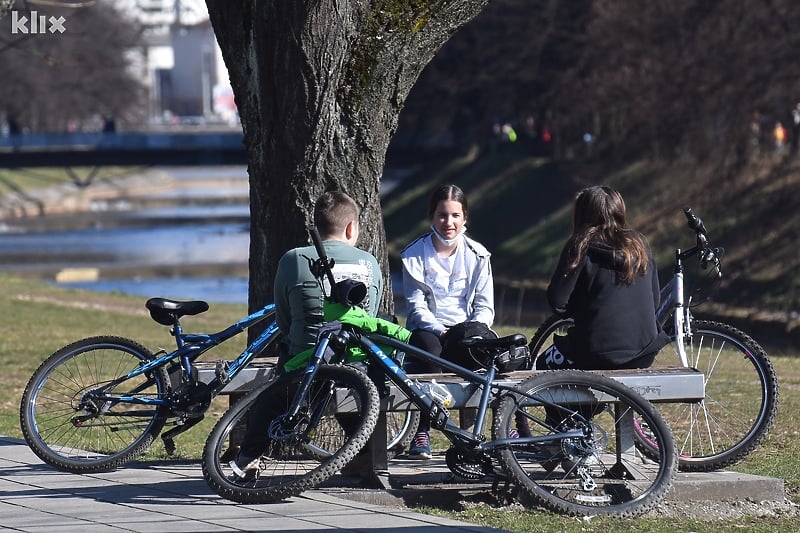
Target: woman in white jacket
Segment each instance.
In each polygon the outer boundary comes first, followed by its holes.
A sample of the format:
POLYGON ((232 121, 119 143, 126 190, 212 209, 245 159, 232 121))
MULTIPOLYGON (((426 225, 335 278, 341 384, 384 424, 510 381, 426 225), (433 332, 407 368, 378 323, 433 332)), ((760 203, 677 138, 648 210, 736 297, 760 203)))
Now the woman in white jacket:
MULTIPOLYGON (((431 195, 428 206, 431 231, 410 243, 401 253, 403 273, 403 288, 408 315, 406 327, 412 331, 410 343, 434 354, 448 358, 449 353, 442 353, 442 337, 450 327, 463 322, 480 322, 491 328, 494 318, 494 301, 490 254, 484 246, 465 235, 468 209, 467 199, 462 190, 454 185, 441 185, 431 195)), ((430 459, 429 433, 430 421, 424 415, 409 452, 410 457, 430 459)), ((408 370, 412 372, 435 372, 440 370, 409 360, 408 370)))

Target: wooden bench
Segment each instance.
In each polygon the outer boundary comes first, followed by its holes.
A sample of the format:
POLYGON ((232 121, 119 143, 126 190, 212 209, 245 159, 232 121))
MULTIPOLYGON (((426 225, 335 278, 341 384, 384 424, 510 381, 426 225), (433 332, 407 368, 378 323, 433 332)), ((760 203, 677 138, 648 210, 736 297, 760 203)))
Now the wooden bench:
MULTIPOLYGON (((702 401, 705 395, 705 376, 695 369, 678 367, 644 369, 595 371, 612 378, 628 386, 653 403, 685 403, 702 401)), ((396 386, 390 384, 386 395, 381 400, 381 411, 377 425, 368 445, 368 452, 372 468, 363 479, 367 485, 382 488, 390 488, 386 444, 387 440, 386 413, 417 408, 396 386)), ((460 423, 463 428, 471 427, 480 396, 480 391, 477 385, 465 382, 454 374, 426 374, 409 376, 422 382, 433 379, 445 386, 453 396, 455 402, 449 409, 460 411, 460 423)), ((274 360, 266 359, 252 363, 223 389, 222 394, 242 394, 267 379, 274 367, 274 360)), ((618 455, 632 454, 634 450, 634 429, 633 414, 623 419, 618 430, 618 455)), ((499 375, 496 381, 505 385, 514 385, 538 373, 540 371, 518 371, 499 375)), ((215 375, 212 363, 198 363, 199 380, 208 381, 215 375)))

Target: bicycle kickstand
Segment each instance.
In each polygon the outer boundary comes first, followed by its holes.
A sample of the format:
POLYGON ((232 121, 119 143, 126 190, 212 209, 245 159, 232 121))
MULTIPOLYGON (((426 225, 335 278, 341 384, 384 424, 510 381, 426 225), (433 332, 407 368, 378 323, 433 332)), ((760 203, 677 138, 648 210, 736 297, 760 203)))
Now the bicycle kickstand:
POLYGON ((176 446, 173 439, 178 435, 188 430, 205 418, 203 414, 198 417, 189 418, 182 424, 178 425, 162 434, 161 436, 167 455, 173 455, 176 449, 176 446))

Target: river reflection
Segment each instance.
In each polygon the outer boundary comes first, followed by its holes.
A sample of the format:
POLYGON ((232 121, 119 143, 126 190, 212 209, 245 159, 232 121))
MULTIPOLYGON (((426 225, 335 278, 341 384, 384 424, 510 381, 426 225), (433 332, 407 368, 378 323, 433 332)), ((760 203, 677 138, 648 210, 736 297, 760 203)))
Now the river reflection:
POLYGON ((96 269, 99 278, 77 282, 57 283, 66 287, 78 287, 101 292, 116 292, 145 296, 160 296, 184 299, 203 299, 214 302, 231 303, 247 303, 247 279, 243 277, 158 277, 159 273, 173 269, 186 272, 199 265, 218 265, 216 271, 225 270, 225 265, 235 266, 239 274, 248 261, 249 245, 249 229, 246 224, 236 223, 143 227, 130 227, 54 232, 0 234, 0 268, 8 272, 40 277, 54 283, 54 273, 70 269, 96 269))
POLYGON ((155 296, 187 300, 201 299, 211 302, 220 303, 241 304, 246 305, 248 300, 248 280, 244 278, 194 278, 183 277, 179 278, 169 278, 141 279, 137 280, 125 279, 104 280, 89 282, 60 283, 59 286, 84 289, 102 292, 118 292, 131 295, 137 295, 146 298, 155 296))
POLYGON ((0 234, 0 262, 5 266, 16 264, 78 266, 117 264, 147 267, 169 264, 204 263, 247 263, 250 230, 241 224, 212 224, 198 226, 142 227, 53 232, 0 234))
POLYGON ((249 219, 248 180, 246 167, 217 167, 163 167, 121 177, 109 189, 113 194, 97 194, 86 211, 0 221, 0 271, 36 278, 61 285, 105 292, 112 291, 142 296, 160 296, 184 299, 203 299, 214 302, 247 303, 247 269, 249 253, 249 219))

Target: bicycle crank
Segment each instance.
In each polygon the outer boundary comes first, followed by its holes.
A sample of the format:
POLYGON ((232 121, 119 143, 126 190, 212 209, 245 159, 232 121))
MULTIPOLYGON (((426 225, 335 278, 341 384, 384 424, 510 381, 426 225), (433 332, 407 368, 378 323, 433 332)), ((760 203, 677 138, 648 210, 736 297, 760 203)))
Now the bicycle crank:
POLYGON ((445 456, 447 466, 453 473, 463 478, 470 480, 478 480, 485 476, 493 473, 491 458, 483 453, 473 453, 465 452, 454 447, 451 447, 446 451, 445 456))

